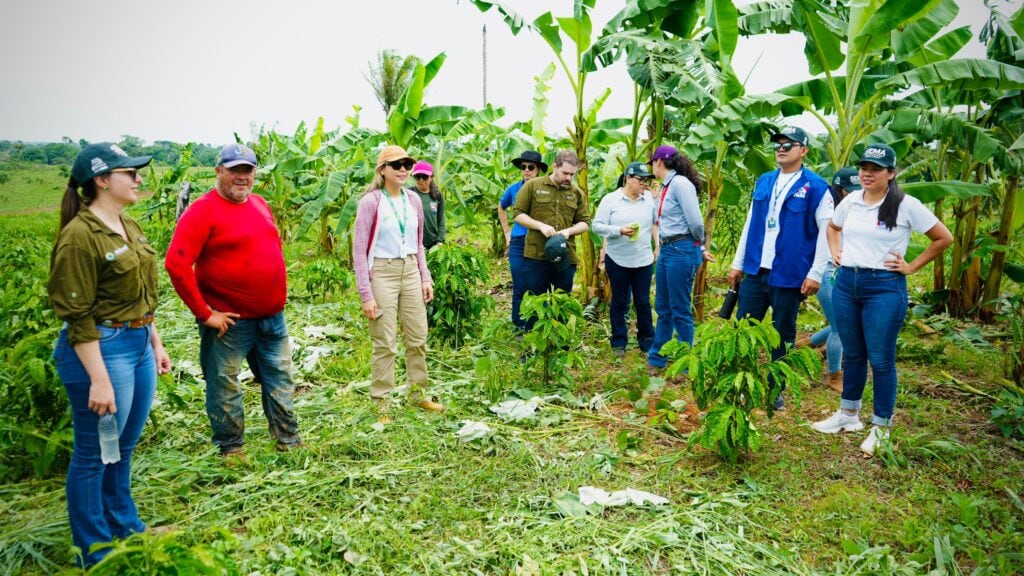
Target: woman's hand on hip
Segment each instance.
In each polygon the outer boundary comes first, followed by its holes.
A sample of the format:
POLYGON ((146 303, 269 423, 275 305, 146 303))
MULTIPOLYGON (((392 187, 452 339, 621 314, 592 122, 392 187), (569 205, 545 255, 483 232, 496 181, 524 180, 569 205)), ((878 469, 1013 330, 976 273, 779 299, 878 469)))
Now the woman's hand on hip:
POLYGON ((422 285, 423 294, 425 303, 430 303, 434 298, 434 294, 432 284, 424 282, 422 285))
POLYGON ((114 392, 110 380, 104 381, 92 381, 90 385, 88 403, 88 408, 101 416, 108 414, 113 414, 117 412, 114 392))

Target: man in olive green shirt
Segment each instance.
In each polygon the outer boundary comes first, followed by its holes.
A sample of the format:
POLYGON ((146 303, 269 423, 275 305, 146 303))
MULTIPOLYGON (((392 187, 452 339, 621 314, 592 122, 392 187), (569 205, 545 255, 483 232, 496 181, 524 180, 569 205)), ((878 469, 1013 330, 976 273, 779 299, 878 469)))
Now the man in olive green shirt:
MULTIPOLYGON (((552 174, 530 180, 519 190, 514 206, 517 214, 513 220, 528 229, 524 250, 524 274, 527 294, 541 294, 552 289, 560 289, 566 292, 572 291, 577 260, 574 236, 588 231, 590 218, 587 198, 580 189, 571 183, 579 167, 579 158, 573 151, 562 150, 556 156, 552 174), (571 264, 560 265, 548 260, 545 254, 545 244, 552 238, 560 235, 566 239, 566 246, 571 264)), ((528 322, 527 330, 532 326, 532 322, 528 322)))

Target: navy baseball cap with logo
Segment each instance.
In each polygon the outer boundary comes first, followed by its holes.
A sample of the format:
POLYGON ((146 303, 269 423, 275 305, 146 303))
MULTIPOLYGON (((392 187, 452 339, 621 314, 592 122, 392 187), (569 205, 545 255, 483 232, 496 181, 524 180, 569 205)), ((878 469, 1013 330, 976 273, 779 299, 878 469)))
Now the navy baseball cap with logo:
POLYGON ((857 168, 847 167, 837 171, 833 178, 833 184, 850 192, 858 191, 862 189, 859 179, 859 172, 857 168))
POLYGON ((782 139, 787 139, 798 143, 806 147, 809 143, 809 138, 806 132, 801 128, 794 126, 787 126, 780 131, 772 135, 770 139, 771 142, 776 142, 782 139))
POLYGON ((884 144, 870 144, 864 151, 857 164, 870 163, 886 168, 892 169, 896 167, 896 154, 892 147, 884 144))
POLYGON ((571 257, 569 253, 565 236, 561 234, 557 234, 548 239, 545 244, 544 250, 545 258, 549 261, 555 263, 558 270, 563 271, 567 269, 572 263, 571 257))
POLYGON ((628 165, 625 172, 626 176, 634 176, 642 178, 650 178, 654 176, 647 171, 644 164, 640 162, 633 162, 628 165))
POLYGON ((229 168, 240 165, 249 165, 253 167, 257 167, 257 161, 255 153, 249 148, 241 144, 228 144, 222 148, 217 158, 217 165, 229 168))
POLYGON ((71 177, 80 185, 90 181, 93 177, 102 175, 119 168, 141 168, 151 163, 151 156, 131 157, 116 144, 108 143, 95 143, 87 146, 80 151, 74 162, 71 172, 71 177))

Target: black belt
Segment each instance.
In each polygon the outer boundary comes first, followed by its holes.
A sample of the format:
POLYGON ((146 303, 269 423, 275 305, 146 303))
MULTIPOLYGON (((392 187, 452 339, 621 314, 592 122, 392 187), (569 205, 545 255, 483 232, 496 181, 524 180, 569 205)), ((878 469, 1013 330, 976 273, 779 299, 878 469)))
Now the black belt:
POLYGON ((686 240, 690 240, 693 238, 688 234, 678 234, 669 236, 661 237, 660 242, 660 246, 665 246, 671 244, 675 242, 686 240))

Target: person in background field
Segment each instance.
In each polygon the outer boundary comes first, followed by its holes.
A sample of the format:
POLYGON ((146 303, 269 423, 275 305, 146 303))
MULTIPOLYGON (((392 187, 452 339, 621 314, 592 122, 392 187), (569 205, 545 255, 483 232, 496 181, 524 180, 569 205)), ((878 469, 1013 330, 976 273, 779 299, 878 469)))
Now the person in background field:
POLYGON ((424 161, 415 163, 411 174, 415 181, 417 194, 424 209, 424 225, 423 244, 425 249, 429 250, 436 245, 444 245, 446 238, 446 228, 445 205, 443 195, 434 182, 434 171, 432 165, 424 161))
MULTIPOLYGON (((772 360, 780 358, 795 344, 797 315, 802 299, 818 292, 828 257, 826 231, 834 206, 827 181, 803 166, 803 160, 808 152, 809 139, 805 131, 797 127, 788 127, 771 136, 779 169, 762 174, 756 182, 751 204, 728 276, 731 286, 739 291, 737 318, 749 317, 761 321, 771 307, 773 325, 781 337, 780 346, 772 351, 772 360)), ((785 407, 781 389, 772 403, 776 411, 785 407)))
MULTIPOLYGON (((527 182, 518 193, 515 202, 515 221, 528 229, 524 250, 524 264, 525 290, 527 294, 541 294, 557 288, 571 294, 577 261, 574 236, 585 233, 589 228, 589 210, 587 198, 579 188, 573 185, 572 181, 578 169, 580 161, 575 152, 567 149, 557 153, 552 174, 547 177, 535 178, 527 182)), ((526 323, 526 329, 532 329, 532 321, 526 323)))
POLYGON ((301 444, 293 403, 294 389, 291 354, 284 310, 287 298, 287 279, 281 239, 272 213, 264 199, 252 193, 258 163, 254 151, 238 143, 222 147, 216 165, 216 186, 188 207, 177 225, 164 263, 176 292, 197 319, 200 338, 200 362, 206 384, 206 407, 212 430, 212 441, 223 457, 244 458, 244 413, 242 388, 238 378, 243 359, 248 359, 261 384, 263 410, 278 451, 288 451, 301 444))
POLYGON ((130 157, 114 144, 104 143, 87 145, 76 157, 62 202, 59 233, 52 252, 48 292, 56 316, 64 322, 52 354, 71 406, 74 441, 66 482, 68 516, 74 544, 80 551, 78 563, 86 568, 100 561, 111 549, 89 551, 92 546, 146 530, 131 495, 131 457, 148 417, 155 393, 157 373, 166 373, 172 367, 153 320, 158 294, 156 253, 135 221, 123 214, 124 207, 137 201, 141 176, 137 170, 149 164, 150 156, 130 157), (120 461, 105 465, 101 459, 98 431, 100 417, 111 413, 117 420, 120 461))
POLYGON ((640 349, 646 353, 654 340, 654 334, 650 300, 651 268, 659 252, 655 202, 644 186, 652 177, 640 162, 633 162, 626 167, 622 186, 602 198, 593 221, 593 231, 606 238, 602 255, 612 292, 609 314, 611 326, 610 344, 615 355, 620 358, 624 355, 628 337, 626 313, 631 298, 636 312, 637 340, 640 349))
MULTIPOLYGON (((825 345, 828 373, 826 379, 827 386, 837 392, 842 392, 842 362, 843 348, 838 331, 833 329, 834 323, 834 315, 832 309, 832 293, 835 268, 829 260, 823 273, 823 278, 817 297, 827 322, 826 326, 808 338, 802 338, 796 341, 796 347, 809 346, 817 348, 825 345)), ((861 190, 857 168, 843 168, 834 175, 833 184, 830 189, 834 204, 838 205, 849 193, 861 190)))
POLYGON ((383 148, 377 159, 374 180, 358 202, 353 245, 353 262, 364 314, 368 319, 373 352, 370 393, 372 399, 378 400, 382 421, 389 421, 387 399, 395 383, 395 359, 397 355, 397 331, 400 318, 404 338, 406 367, 410 401, 423 410, 441 412, 445 407, 425 396, 428 380, 426 353, 428 330, 426 306, 433 298, 433 281, 426 263, 424 243, 425 223, 424 209, 417 194, 404 190, 403 186, 416 163, 402 147, 391 145, 383 148))
POLYGON ((524 260, 523 254, 527 229, 514 221, 510 226, 507 211, 515 202, 518 192, 527 181, 547 172, 548 165, 544 163, 540 154, 535 151, 529 150, 523 152, 519 157, 512 160, 512 164, 521 171, 521 179, 509 186, 500 199, 498 210, 498 217, 505 235, 512 282, 512 308, 511 317, 514 327, 520 331, 526 328, 520 316, 520 306, 525 293, 524 260))
POLYGON ((885 144, 870 144, 864 151, 859 162, 859 180, 863 190, 850 194, 837 208, 827 232, 832 263, 839 268, 833 292, 833 312, 844 350, 843 391, 839 409, 829 418, 811 425, 818 432, 834 433, 864 429, 859 416, 870 361, 874 390, 874 411, 871 419, 872 427, 859 449, 869 455, 873 455, 879 442, 888 438, 897 394, 896 348, 897 336, 905 320, 908 302, 906 276, 918 271, 942 253, 952 242, 952 235, 945 225, 917 199, 906 195, 896 182, 896 153, 885 144), (923 252, 909 263, 904 258, 912 231, 926 234, 931 241, 923 252))
POLYGON ((699 175, 692 161, 673 147, 668 145, 657 147, 650 161, 653 174, 661 183, 661 192, 656 211, 660 250, 656 273, 655 307, 658 317, 654 339, 648 355, 648 368, 653 371, 664 370, 668 360, 658 352, 674 335, 681 341, 693 344, 694 330, 691 302, 691 292, 698 269, 706 261, 715 261, 705 244, 703 219, 698 200, 701 183, 699 175))

